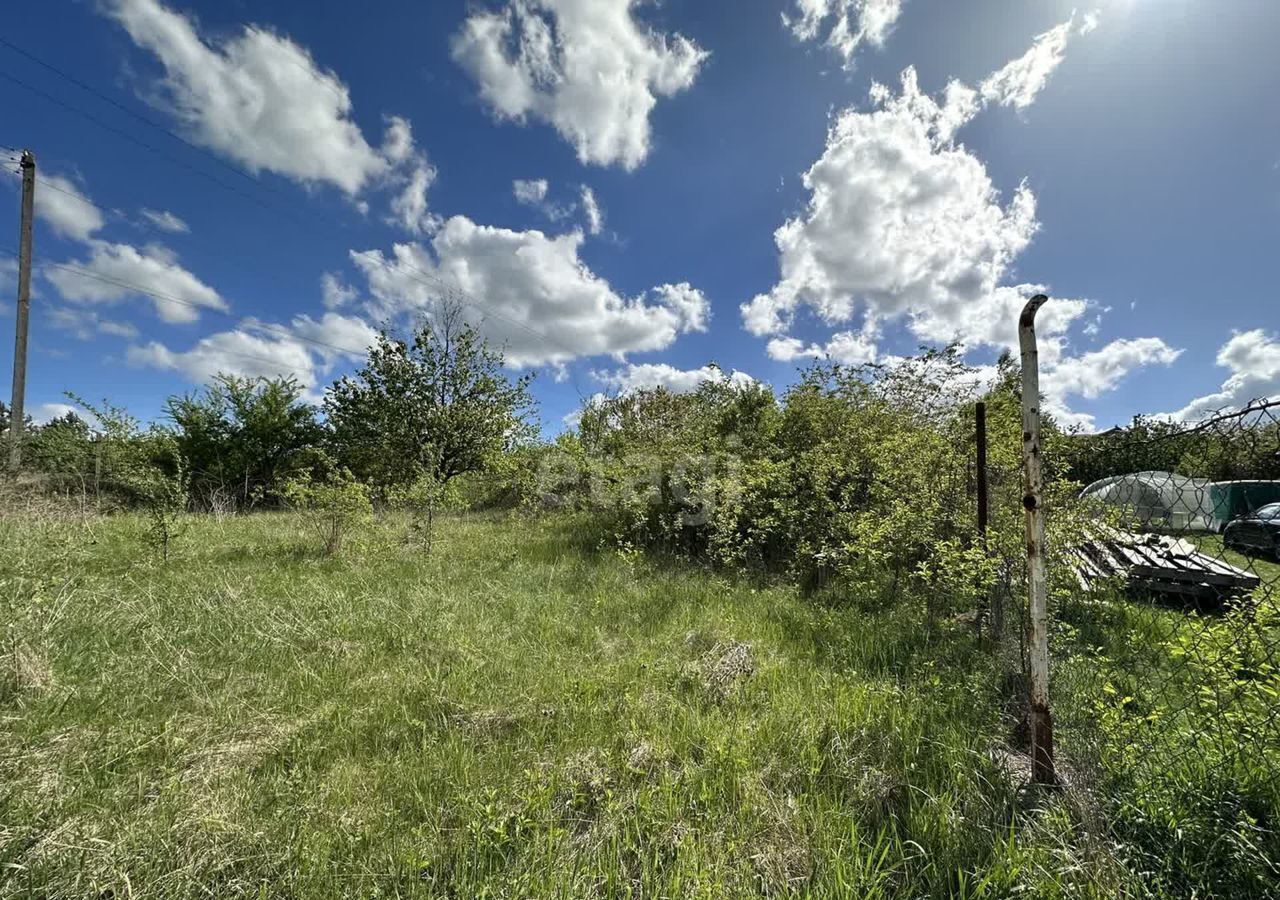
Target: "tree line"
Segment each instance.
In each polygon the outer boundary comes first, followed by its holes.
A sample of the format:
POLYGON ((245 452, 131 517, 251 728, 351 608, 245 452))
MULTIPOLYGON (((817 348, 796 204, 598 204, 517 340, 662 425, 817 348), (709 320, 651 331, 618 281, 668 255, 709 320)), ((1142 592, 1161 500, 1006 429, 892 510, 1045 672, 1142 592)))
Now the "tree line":
MULTIPOLYGON (((503 358, 457 315, 447 312, 403 337, 380 332, 359 370, 332 383, 317 404, 308 401, 303 386, 292 377, 244 377, 221 373, 196 392, 169 397, 162 421, 145 426, 121 407, 69 395, 88 415, 69 412, 41 426, 26 425, 22 469, 50 492, 109 504, 146 505, 164 481, 178 483, 183 506, 194 511, 244 511, 282 506, 300 481, 325 482, 341 475, 366 485, 374 497, 385 497, 423 480, 444 486, 461 476, 483 471, 496 459, 537 437, 528 377, 510 378, 503 371, 503 358)), ((8 432, 8 410, 0 404, 0 428, 8 432)))
MULTIPOLYGON (((197 392, 169 398, 162 422, 145 427, 119 407, 76 399, 93 421, 71 413, 30 431, 24 450, 25 466, 52 492, 129 506, 223 512, 310 504, 335 509, 381 501, 425 508, 427 525, 439 503, 462 483, 471 504, 588 511, 583 524, 617 547, 659 547, 728 565, 787 570, 809 583, 888 576, 893 591, 946 570, 965 572, 990 557, 967 556, 975 546, 973 402, 987 403, 997 515, 1009 515, 992 533, 1009 537, 1011 558, 1017 555, 1021 440, 1019 378, 1011 358, 1000 359, 996 381, 983 389, 955 346, 884 365, 814 364, 780 396, 764 384, 710 380, 688 394, 653 387, 587 403, 574 427, 549 442, 540 441, 528 378, 508 375, 503 357, 455 312, 447 309, 403 337, 382 331, 356 372, 336 380, 314 404, 296 379, 219 375, 197 392)), ((1146 470, 1166 470, 1215 479, 1280 477, 1280 426, 1272 419, 1246 420, 1229 429, 1198 429, 1140 417, 1131 426, 1099 435, 1073 434, 1045 421, 1049 485, 1065 501, 1097 477, 1146 470)))

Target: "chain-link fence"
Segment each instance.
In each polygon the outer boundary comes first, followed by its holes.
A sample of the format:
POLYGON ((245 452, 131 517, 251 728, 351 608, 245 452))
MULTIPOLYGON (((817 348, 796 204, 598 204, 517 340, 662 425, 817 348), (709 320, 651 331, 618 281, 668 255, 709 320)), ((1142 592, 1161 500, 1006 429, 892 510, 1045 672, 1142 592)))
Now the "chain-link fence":
MULTIPOLYGON (((1096 799, 1118 844, 1139 856, 1155 845, 1167 855, 1197 857, 1196 871, 1212 871, 1223 886, 1252 895, 1280 895, 1280 400, 1263 402, 1187 425, 1139 420, 1131 427, 1100 435, 1065 438, 1049 460, 1065 484, 1074 485, 1079 495, 1051 510, 1049 539, 1051 688, 1059 780, 1096 799)), ((1010 560, 1011 575, 1000 592, 1005 608, 1004 655, 1011 696, 1024 696, 1027 662, 1025 589, 1015 560, 1010 560)))

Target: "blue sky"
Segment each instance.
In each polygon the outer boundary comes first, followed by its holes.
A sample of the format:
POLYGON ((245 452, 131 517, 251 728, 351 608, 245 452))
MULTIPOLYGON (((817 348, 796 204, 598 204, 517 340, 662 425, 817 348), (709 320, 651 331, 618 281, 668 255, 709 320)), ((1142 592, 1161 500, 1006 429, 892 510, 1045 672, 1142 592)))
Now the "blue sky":
MULTIPOLYGON (((125 405, 145 419, 216 371, 297 375, 314 397, 350 366, 377 324, 410 322, 447 294, 519 365, 539 371, 534 385, 549 434, 591 394, 657 383, 687 389, 718 366, 784 388, 812 358, 889 362, 921 345, 961 339, 975 365, 988 366, 1013 338, 1015 309, 1036 285, 1055 297, 1043 316, 1044 386, 1059 417, 1085 427, 1106 427, 1140 412, 1194 416, 1280 391, 1280 319, 1270 263, 1280 226, 1280 60, 1273 51, 1280 6, 1263 0, 1102 0, 1088 7, 1050 0, 664 0, 443 0, 383 3, 360 15, 339 2, 160 2, 156 0, 51 0, 10 9, 0 39, 0 144, 36 152, 40 174, 28 408, 40 416, 58 411, 65 390, 125 405)), ((7 174, 0 200, 13 225, 0 244, 2 321, 12 323, 19 179, 7 174)))

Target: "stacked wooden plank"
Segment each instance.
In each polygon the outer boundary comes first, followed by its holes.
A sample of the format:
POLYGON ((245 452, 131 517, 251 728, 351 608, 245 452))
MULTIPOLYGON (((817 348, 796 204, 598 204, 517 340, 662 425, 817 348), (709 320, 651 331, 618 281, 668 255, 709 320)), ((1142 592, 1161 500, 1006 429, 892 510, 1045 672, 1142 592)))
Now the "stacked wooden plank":
POLYGON ((1124 578, 1132 589, 1206 600, 1219 600, 1248 593, 1259 586, 1260 580, 1256 575, 1200 551, 1190 542, 1165 535, 1130 533, 1099 524, 1094 526, 1092 537, 1072 551, 1072 565, 1083 588, 1088 591, 1101 579, 1124 578))

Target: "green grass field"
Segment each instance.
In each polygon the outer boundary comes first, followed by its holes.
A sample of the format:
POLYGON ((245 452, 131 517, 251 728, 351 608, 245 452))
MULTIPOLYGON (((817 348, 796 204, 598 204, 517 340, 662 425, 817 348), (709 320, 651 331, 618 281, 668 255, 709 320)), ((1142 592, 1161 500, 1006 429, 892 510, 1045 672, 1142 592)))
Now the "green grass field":
POLYGON ((324 558, 297 516, 273 514, 230 519, 191 519, 166 566, 143 545, 141 519, 0 520, 0 587, 5 626, 0 688, 0 897, 383 897, 1116 896, 1144 891, 1079 794, 1019 792, 993 754, 1009 737, 994 665, 964 624, 929 624, 922 614, 824 605, 785 587, 735 582, 679 561, 602 551, 577 543, 571 520, 468 517, 445 520, 431 555, 407 541, 405 523, 389 517, 335 558, 324 558))

